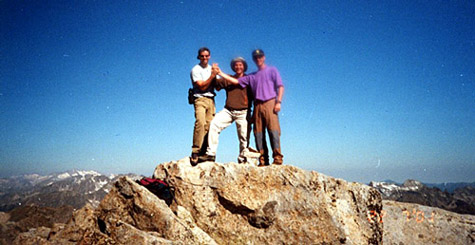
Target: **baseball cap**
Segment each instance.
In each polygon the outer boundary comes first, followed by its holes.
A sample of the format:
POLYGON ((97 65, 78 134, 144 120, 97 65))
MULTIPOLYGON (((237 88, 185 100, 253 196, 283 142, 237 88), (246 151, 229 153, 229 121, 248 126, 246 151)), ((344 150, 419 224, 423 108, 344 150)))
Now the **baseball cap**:
POLYGON ((252 52, 252 57, 254 57, 252 58, 259 57, 265 56, 264 51, 261 49, 257 49, 252 52))

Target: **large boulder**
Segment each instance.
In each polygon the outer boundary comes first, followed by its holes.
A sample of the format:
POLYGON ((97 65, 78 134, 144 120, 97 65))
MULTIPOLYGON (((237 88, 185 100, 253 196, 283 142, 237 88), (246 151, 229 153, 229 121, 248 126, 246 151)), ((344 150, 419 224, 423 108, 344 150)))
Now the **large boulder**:
POLYGON ((304 244, 308 243, 347 244, 380 244, 382 240, 383 227, 381 223, 367 221, 370 211, 380 213, 382 208, 381 195, 374 189, 360 183, 349 183, 343 180, 329 177, 314 171, 307 171, 290 165, 261 167, 233 163, 223 164, 207 162, 191 167, 187 158, 177 161, 158 165, 154 172, 154 177, 164 179, 176 188, 176 204, 191 214, 191 221, 219 244, 245 244, 249 243, 280 244, 304 244))

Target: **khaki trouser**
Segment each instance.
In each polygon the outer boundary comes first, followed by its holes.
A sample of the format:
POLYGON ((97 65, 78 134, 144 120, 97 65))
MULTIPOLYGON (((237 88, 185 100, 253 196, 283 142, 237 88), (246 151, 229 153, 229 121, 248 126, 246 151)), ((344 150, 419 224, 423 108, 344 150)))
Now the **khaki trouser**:
POLYGON ((213 120, 211 122, 208 138, 208 142, 207 155, 216 156, 216 152, 218 147, 219 139, 219 133, 234 122, 236 122, 236 126, 239 142, 239 151, 238 162, 241 163, 245 161, 244 151, 248 146, 249 138, 250 124, 248 124, 248 109, 240 110, 230 110, 226 108, 217 113, 213 120))
POLYGON ((210 123, 213 118, 215 114, 215 104, 213 98, 204 97, 200 97, 195 99, 194 105, 195 113, 195 123, 194 127, 193 138, 192 153, 196 153, 200 155, 204 155, 207 147, 207 136, 209 129, 210 123))
POLYGON ((273 153, 274 163, 283 163, 283 156, 281 152, 280 138, 280 134, 281 134, 279 121, 277 113, 274 112, 275 101, 276 100, 272 99, 264 102, 260 102, 256 101, 255 105, 254 116, 253 114, 254 122, 254 132, 256 144, 257 149, 261 155, 260 159, 260 163, 265 164, 269 163, 269 159, 265 136, 265 131, 267 130, 269 137, 273 153))

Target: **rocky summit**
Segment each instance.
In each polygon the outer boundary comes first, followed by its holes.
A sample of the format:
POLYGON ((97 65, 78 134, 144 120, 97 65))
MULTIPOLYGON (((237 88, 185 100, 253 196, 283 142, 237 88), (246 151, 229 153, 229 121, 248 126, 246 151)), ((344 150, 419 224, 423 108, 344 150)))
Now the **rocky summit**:
POLYGON ((383 226, 382 222, 370 222, 368 213, 380 213, 382 209, 382 200, 378 191, 368 186, 357 183, 351 183, 312 171, 306 171, 290 165, 262 167, 256 167, 252 165, 231 163, 225 164, 206 162, 194 167, 190 165, 188 158, 158 165, 152 177, 163 179, 175 188, 175 199, 170 206, 139 184, 127 177, 121 177, 95 210, 89 205, 75 212, 67 224, 53 227, 47 236, 41 237, 25 234, 16 238, 15 243, 20 243, 81 244, 382 244, 383 226))

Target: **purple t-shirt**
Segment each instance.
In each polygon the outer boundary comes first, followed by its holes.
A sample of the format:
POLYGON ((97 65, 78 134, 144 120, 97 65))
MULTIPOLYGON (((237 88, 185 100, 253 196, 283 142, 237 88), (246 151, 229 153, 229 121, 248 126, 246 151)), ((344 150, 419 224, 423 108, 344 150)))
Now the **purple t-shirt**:
POLYGON ((277 95, 278 88, 283 85, 281 77, 278 71, 275 67, 270 66, 266 66, 263 70, 260 70, 238 79, 240 86, 245 87, 250 86, 256 100, 262 101, 266 101, 275 98, 277 95))

